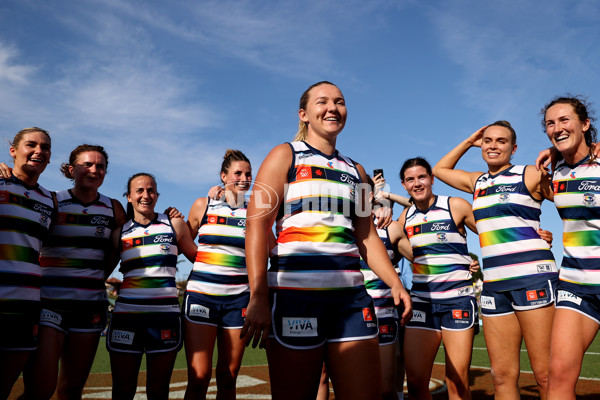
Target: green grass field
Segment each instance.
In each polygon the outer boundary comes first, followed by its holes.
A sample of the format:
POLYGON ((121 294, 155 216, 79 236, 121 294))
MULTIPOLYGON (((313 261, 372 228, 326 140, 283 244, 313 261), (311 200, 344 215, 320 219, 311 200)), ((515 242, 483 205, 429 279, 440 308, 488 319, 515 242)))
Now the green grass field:
MULTIPOLYGON (((91 373, 97 373, 110 372, 110 366, 109 355, 105 345, 105 338, 101 337, 100 343, 92 369, 91 373)), ((254 365, 267 365, 266 350, 247 348, 244 355, 243 365, 249 366, 254 365)), ((184 348, 178 354, 174 369, 187 369, 184 348)), ((216 347, 215 349, 215 355, 213 358, 213 365, 216 365, 216 347)), ((145 361, 143 359, 141 369, 145 371, 145 361)))
MULTIPOLYGON (((600 379, 600 335, 598 335, 586 353, 583 364, 582 371, 579 377, 586 378, 595 378, 600 379)), ((490 366, 487 350, 485 344, 483 332, 481 332, 475 336, 471 367, 480 367, 489 368, 490 366)), ((531 372, 531 369, 525 348, 524 343, 522 343, 521 349, 521 371, 531 372)), ((444 352, 441 348, 436 357, 436 362, 444 363, 444 352)))
MULTIPOLYGON (((600 335, 598 335, 588 350, 585 356, 581 376, 583 378, 593 378, 600 379, 600 335)), ((473 353, 472 366, 488 368, 490 366, 484 340, 483 333, 479 333, 475 338, 473 353)), ((109 356, 105 346, 105 338, 102 338, 91 373, 110 372, 109 356)), ((267 365, 266 354, 264 350, 248 348, 244 356, 243 365, 267 365)), ((186 369, 185 353, 182 349, 178 355, 174 369, 186 369)), ((526 352, 522 350, 521 355, 521 371, 531 371, 528 359, 526 352)), ((436 362, 443 363, 444 359, 443 347, 441 348, 436 358, 436 362)), ((145 370, 145 363, 144 361, 141 368, 145 370)), ((217 362, 215 356, 213 366, 217 362)), ((523 344, 522 349, 525 349, 523 344)))

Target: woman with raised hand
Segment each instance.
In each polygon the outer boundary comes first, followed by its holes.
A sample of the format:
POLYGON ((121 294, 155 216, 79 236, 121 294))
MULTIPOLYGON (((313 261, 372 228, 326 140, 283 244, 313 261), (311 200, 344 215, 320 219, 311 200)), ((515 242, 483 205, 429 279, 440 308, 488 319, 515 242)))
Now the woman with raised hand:
POLYGON ((404 341, 404 354, 409 398, 431 399, 429 385, 433 364, 441 342, 443 342, 446 359, 446 381, 449 399, 470 399, 469 373, 474 335, 478 332, 478 311, 470 269, 473 262, 468 252, 466 240, 466 228, 476 231, 471 205, 462 198, 434 195, 432 188, 434 179, 430 165, 424 158, 418 157, 407 160, 403 165, 400 172, 401 182, 415 204, 403 211, 397 222, 389 226, 390 238, 401 254, 413 263, 413 285, 411 291, 413 303, 413 317, 406 327, 404 341))
POLYGON ((182 345, 181 315, 175 278, 178 253, 182 253, 191 261, 195 258, 196 248, 190 236, 188 227, 181 218, 170 219, 168 215, 154 212, 158 196, 155 178, 148 173, 138 173, 129 178, 127 185, 128 220, 121 229, 113 232, 112 239, 114 250, 120 253, 120 269, 124 278, 114 309, 107 336, 107 347, 110 357, 113 384, 112 399, 133 399, 136 392, 138 375, 142 357, 145 352, 147 365, 146 392, 148 399, 168 399, 169 383, 177 353, 182 345))
POLYGON ((108 302, 104 282, 111 268, 107 262, 107 252, 110 248, 110 233, 123 224, 125 215, 122 205, 116 200, 107 197, 98 192, 107 172, 108 156, 103 147, 85 144, 77 147, 71 152, 68 163, 61 164, 61 172, 74 183, 73 188, 57 192, 58 216, 52 224, 49 236, 44 241, 40 257, 42 275, 41 302, 42 307, 37 349, 24 371, 24 398, 50 399, 56 390, 59 399, 80 398, 95 356, 101 332, 106 327, 108 302))
POLYGON ((584 353, 596 336, 600 323, 600 265, 597 258, 600 253, 600 162, 593 152, 593 145, 597 140, 597 131, 589 107, 584 100, 578 97, 559 97, 548 103, 542 110, 543 116, 542 123, 550 140, 562 159, 557 164, 553 174, 552 184, 555 205, 563 221, 563 236, 564 254, 560 271, 555 315, 552 327, 549 370, 548 399, 562 400, 575 399, 575 388, 581 369, 584 353))
POLYGON ((41 270, 39 262, 39 255, 43 241, 48 235, 51 223, 56 217, 55 202, 51 193, 36 183, 50 161, 51 151, 51 140, 48 132, 38 127, 25 128, 16 134, 8 150, 15 163, 10 178, 0 178, 0 262, 0 327, 0 363, 2 370, 0 377, 0 399, 8 398, 14 383, 18 378, 30 356, 37 347, 37 335, 40 318, 40 302, 41 270))
POLYGON ((539 236, 541 204, 544 199, 553 199, 549 176, 543 172, 537 171, 535 166, 513 165, 510 160, 517 148, 515 131, 507 121, 498 121, 476 131, 441 159, 433 170, 434 175, 452 187, 473 194, 473 209, 481 246, 484 281, 481 297, 481 311, 484 327, 484 334, 491 365, 495 394, 499 398, 519 398, 520 350, 523 338, 541 397, 545 399, 547 390, 550 334, 554 312, 555 291, 558 277, 557 269, 549 244, 539 236), (471 172, 455 169, 455 165, 471 147, 480 147, 483 159, 487 163, 488 172, 471 172))
POLYGON ((220 175, 223 186, 219 198, 202 197, 197 199, 190 210, 188 224, 192 238, 198 237, 198 247, 194 265, 188 281, 184 304, 185 326, 185 348, 188 367, 188 382, 185 399, 205 398, 212 374, 213 351, 217 342, 218 357, 216 371, 217 393, 218 399, 236 399, 236 381, 246 344, 239 338, 244 321, 244 315, 249 299, 249 291, 245 257, 246 204, 245 193, 251 188, 252 174, 250 162, 241 151, 228 149, 223 159, 220 175))
POLYGON ((246 258, 251 294, 242 335, 247 342, 264 347, 271 331, 272 337, 267 346, 272 395, 274 399, 308 399, 316 396, 324 360, 330 375, 336 399, 381 399, 381 375, 376 324, 373 302, 366 292, 359 262, 360 255, 391 289, 395 304, 404 306, 403 324, 410 318, 411 306, 409 295, 403 287, 373 224, 368 199, 364 167, 336 151, 336 141, 346 122, 347 112, 344 98, 339 88, 331 83, 323 81, 310 86, 301 96, 299 108, 299 131, 294 141, 277 146, 269 154, 260 167, 248 209, 246 249, 246 258), (268 233, 277 218, 277 243, 271 254, 271 265, 267 273, 268 233))

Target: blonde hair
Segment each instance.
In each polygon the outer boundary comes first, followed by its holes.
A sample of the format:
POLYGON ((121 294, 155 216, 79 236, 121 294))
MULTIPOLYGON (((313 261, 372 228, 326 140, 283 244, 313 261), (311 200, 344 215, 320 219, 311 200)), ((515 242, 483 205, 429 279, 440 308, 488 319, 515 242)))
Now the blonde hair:
POLYGON ((46 135, 51 142, 51 139, 48 131, 45 130, 38 127, 29 127, 31 128, 26 128, 18 132, 15 136, 12 142, 10 143, 12 147, 17 148, 21 141, 23 140, 23 136, 30 133, 40 132, 46 135))

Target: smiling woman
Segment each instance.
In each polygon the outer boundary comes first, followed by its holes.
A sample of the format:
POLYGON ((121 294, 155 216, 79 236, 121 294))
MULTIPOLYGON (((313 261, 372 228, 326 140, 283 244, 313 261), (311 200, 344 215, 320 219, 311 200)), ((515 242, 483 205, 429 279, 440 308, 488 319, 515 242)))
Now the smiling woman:
POLYGON ((41 299, 42 307, 38 349, 24 371, 25 398, 50 398, 56 389, 59 398, 80 397, 96 352, 100 335, 106 324, 108 304, 104 282, 106 274, 112 267, 107 265, 106 258, 111 232, 123 224, 125 213, 119 201, 107 197, 98 192, 104 181, 108 163, 108 155, 101 146, 84 144, 72 150, 68 163, 61 164, 61 172, 75 184, 71 189, 56 192, 58 207, 58 217, 52 224, 48 238, 44 241, 40 256, 42 276, 41 299), (61 366, 59 375, 59 358, 61 366))
POLYGON ((411 291, 413 302, 413 317, 406 327, 404 342, 405 360, 409 398, 431 399, 429 385, 434 358, 442 341, 444 345, 446 360, 446 381, 449 399, 470 399, 469 380, 469 369, 474 335, 479 331, 477 304, 469 270, 471 261, 466 243, 467 227, 475 232, 475 224, 471 205, 462 198, 434 195, 433 190, 434 177, 429 163, 420 157, 407 160, 401 168, 400 175, 404 187, 415 203, 404 210, 398 220, 401 229, 398 249, 407 259, 413 262, 413 285, 411 291), (407 249, 401 244, 406 241, 410 242, 407 249))
POLYGON ((600 248, 600 163, 592 151, 597 133, 589 107, 583 99, 576 97, 561 97, 553 100, 544 107, 542 123, 550 140, 563 159, 556 166, 553 176, 553 185, 555 193, 555 204, 563 223, 563 235, 564 253, 558 286, 557 309, 552 329, 548 399, 575 399, 575 387, 580 373, 585 351, 593 341, 600 326, 600 271, 598 259, 600 248))
POLYGON ((10 154, 14 161, 14 168, 9 178, 0 178, 0 265, 0 327, 0 363, 2 370, 0 377, 0 398, 7 398, 14 383, 23 369, 31 354, 37 347, 37 334, 40 317, 40 290, 41 270, 39 262, 39 255, 43 241, 48 235, 51 223, 56 217, 54 199, 50 192, 37 184, 38 179, 50 161, 51 151, 51 140, 47 131, 34 127, 25 129, 16 134, 10 146, 10 154))
POLYGON ((152 175, 145 173, 137 173, 130 178, 127 185, 129 219, 120 230, 114 231, 111 238, 114 251, 120 255, 120 269, 125 277, 116 302, 108 332, 107 345, 110 355, 113 384, 112 399, 133 399, 136 393, 138 375, 142 356, 146 353, 147 373, 147 394, 154 399, 168 399, 169 383, 177 353, 182 343, 181 316, 175 279, 177 256, 180 251, 191 261, 195 254, 195 247, 185 223, 181 218, 172 218, 154 211, 158 197, 156 181, 152 175))
POLYGON ((434 175, 454 188, 473 194, 473 210, 482 251, 484 282, 481 298, 484 333, 492 368, 495 393, 499 396, 518 397, 518 384, 521 342, 523 337, 541 396, 545 397, 547 390, 551 326, 554 313, 554 295, 558 277, 557 268, 549 246, 539 235, 540 226, 541 204, 544 199, 554 200, 549 175, 531 165, 511 165, 511 158, 517 148, 515 131, 507 121, 497 121, 476 131, 441 159, 434 168, 434 175), (488 172, 471 172, 455 169, 456 164, 471 147, 480 147, 482 156, 487 165, 488 172))
POLYGON ((198 237, 198 247, 193 269, 190 275, 184 298, 185 348, 188 365, 188 382, 185 399, 205 399, 212 375, 212 356, 216 342, 218 352, 216 374, 218 399, 235 399, 237 378, 245 348, 240 336, 249 299, 249 290, 244 248, 245 242, 247 202, 245 196, 252 182, 252 171, 250 161, 241 151, 228 149, 223 158, 220 175, 223 186, 219 188, 220 198, 200 197, 193 203, 189 214, 188 225, 192 238, 198 237))
POLYGON ((273 399, 307 399, 316 397, 323 365, 325 361, 337 398, 381 399, 381 367, 373 301, 366 291, 359 261, 361 255, 371 268, 390 288, 395 305, 405 307, 401 318, 404 323, 409 319, 411 304, 409 296, 403 287, 373 224, 370 210, 364 214, 358 205, 369 204, 366 190, 360 190, 360 183, 368 181, 363 167, 338 152, 335 141, 345 126, 347 115, 345 99, 340 89, 330 82, 322 81, 310 86, 301 96, 298 113, 299 127, 295 140, 275 147, 261 164, 248 209, 246 249, 248 276, 251 294, 242 334, 248 344, 266 346, 273 399), (271 253, 271 264, 267 272, 267 261, 270 248, 266 234, 277 218, 277 242, 271 253))

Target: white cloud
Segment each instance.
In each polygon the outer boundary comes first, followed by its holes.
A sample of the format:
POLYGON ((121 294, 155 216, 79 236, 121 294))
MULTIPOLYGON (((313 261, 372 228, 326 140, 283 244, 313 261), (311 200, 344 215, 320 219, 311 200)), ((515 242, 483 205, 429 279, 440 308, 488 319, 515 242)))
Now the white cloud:
POLYGON ((251 66, 287 77, 306 78, 318 71, 324 74, 335 72, 339 44, 348 39, 348 35, 379 29, 386 24, 385 10, 401 8, 404 3, 383 0, 367 2, 361 1, 347 1, 343 5, 319 1, 279 1, 275 3, 267 1, 234 1, 170 2, 168 14, 157 7, 152 7, 145 3, 126 2, 111 0, 99 3, 122 16, 126 16, 150 29, 156 29, 175 39, 186 41, 191 56, 200 57, 205 54, 224 56, 251 66))
MULTIPOLYGON (((10 121, 7 114, 3 123, 15 131, 14 124, 37 125, 50 129, 53 137, 55 159, 64 160, 71 149, 78 143, 97 143, 109 148, 113 165, 142 165, 149 159, 166 171, 178 169, 179 163, 203 166, 204 162, 214 161, 214 149, 204 143, 216 141, 208 136, 208 129, 220 126, 224 114, 194 97, 203 83, 189 76, 181 76, 175 65, 161 55, 151 36, 151 32, 101 8, 74 8, 70 14, 56 9, 57 19, 62 28, 71 32, 72 40, 64 43, 49 42, 58 51, 54 60, 44 59, 44 67, 19 65, 12 62, 19 53, 19 47, 0 46, 0 88, 16 82, 20 84, 17 89, 2 91, 8 98, 0 101, 13 109, 13 114, 25 122, 10 121)), ((177 182, 209 180, 204 168, 194 168, 181 175, 175 173, 173 181, 177 182)))
POLYGON ((29 80, 30 75, 35 71, 34 67, 17 63, 19 53, 14 46, 8 46, 0 41, 0 85, 4 86, 1 82, 13 84, 27 84, 29 80))
MULTIPOLYGON (((456 86, 466 95, 470 104, 498 114, 517 110, 523 99, 538 95, 546 97, 543 90, 554 90, 563 91, 565 87, 578 87, 583 77, 591 75, 590 57, 599 58, 587 45, 587 38, 597 35, 596 21, 582 16, 581 9, 575 3, 558 0, 543 3, 531 2, 517 3, 505 0, 492 3, 484 3, 468 1, 456 2, 444 2, 441 7, 429 9, 433 22, 438 32, 440 41, 449 58, 464 69, 464 77, 456 86)), ((598 6, 587 3, 588 7, 582 7, 589 14, 598 15, 598 6)))

